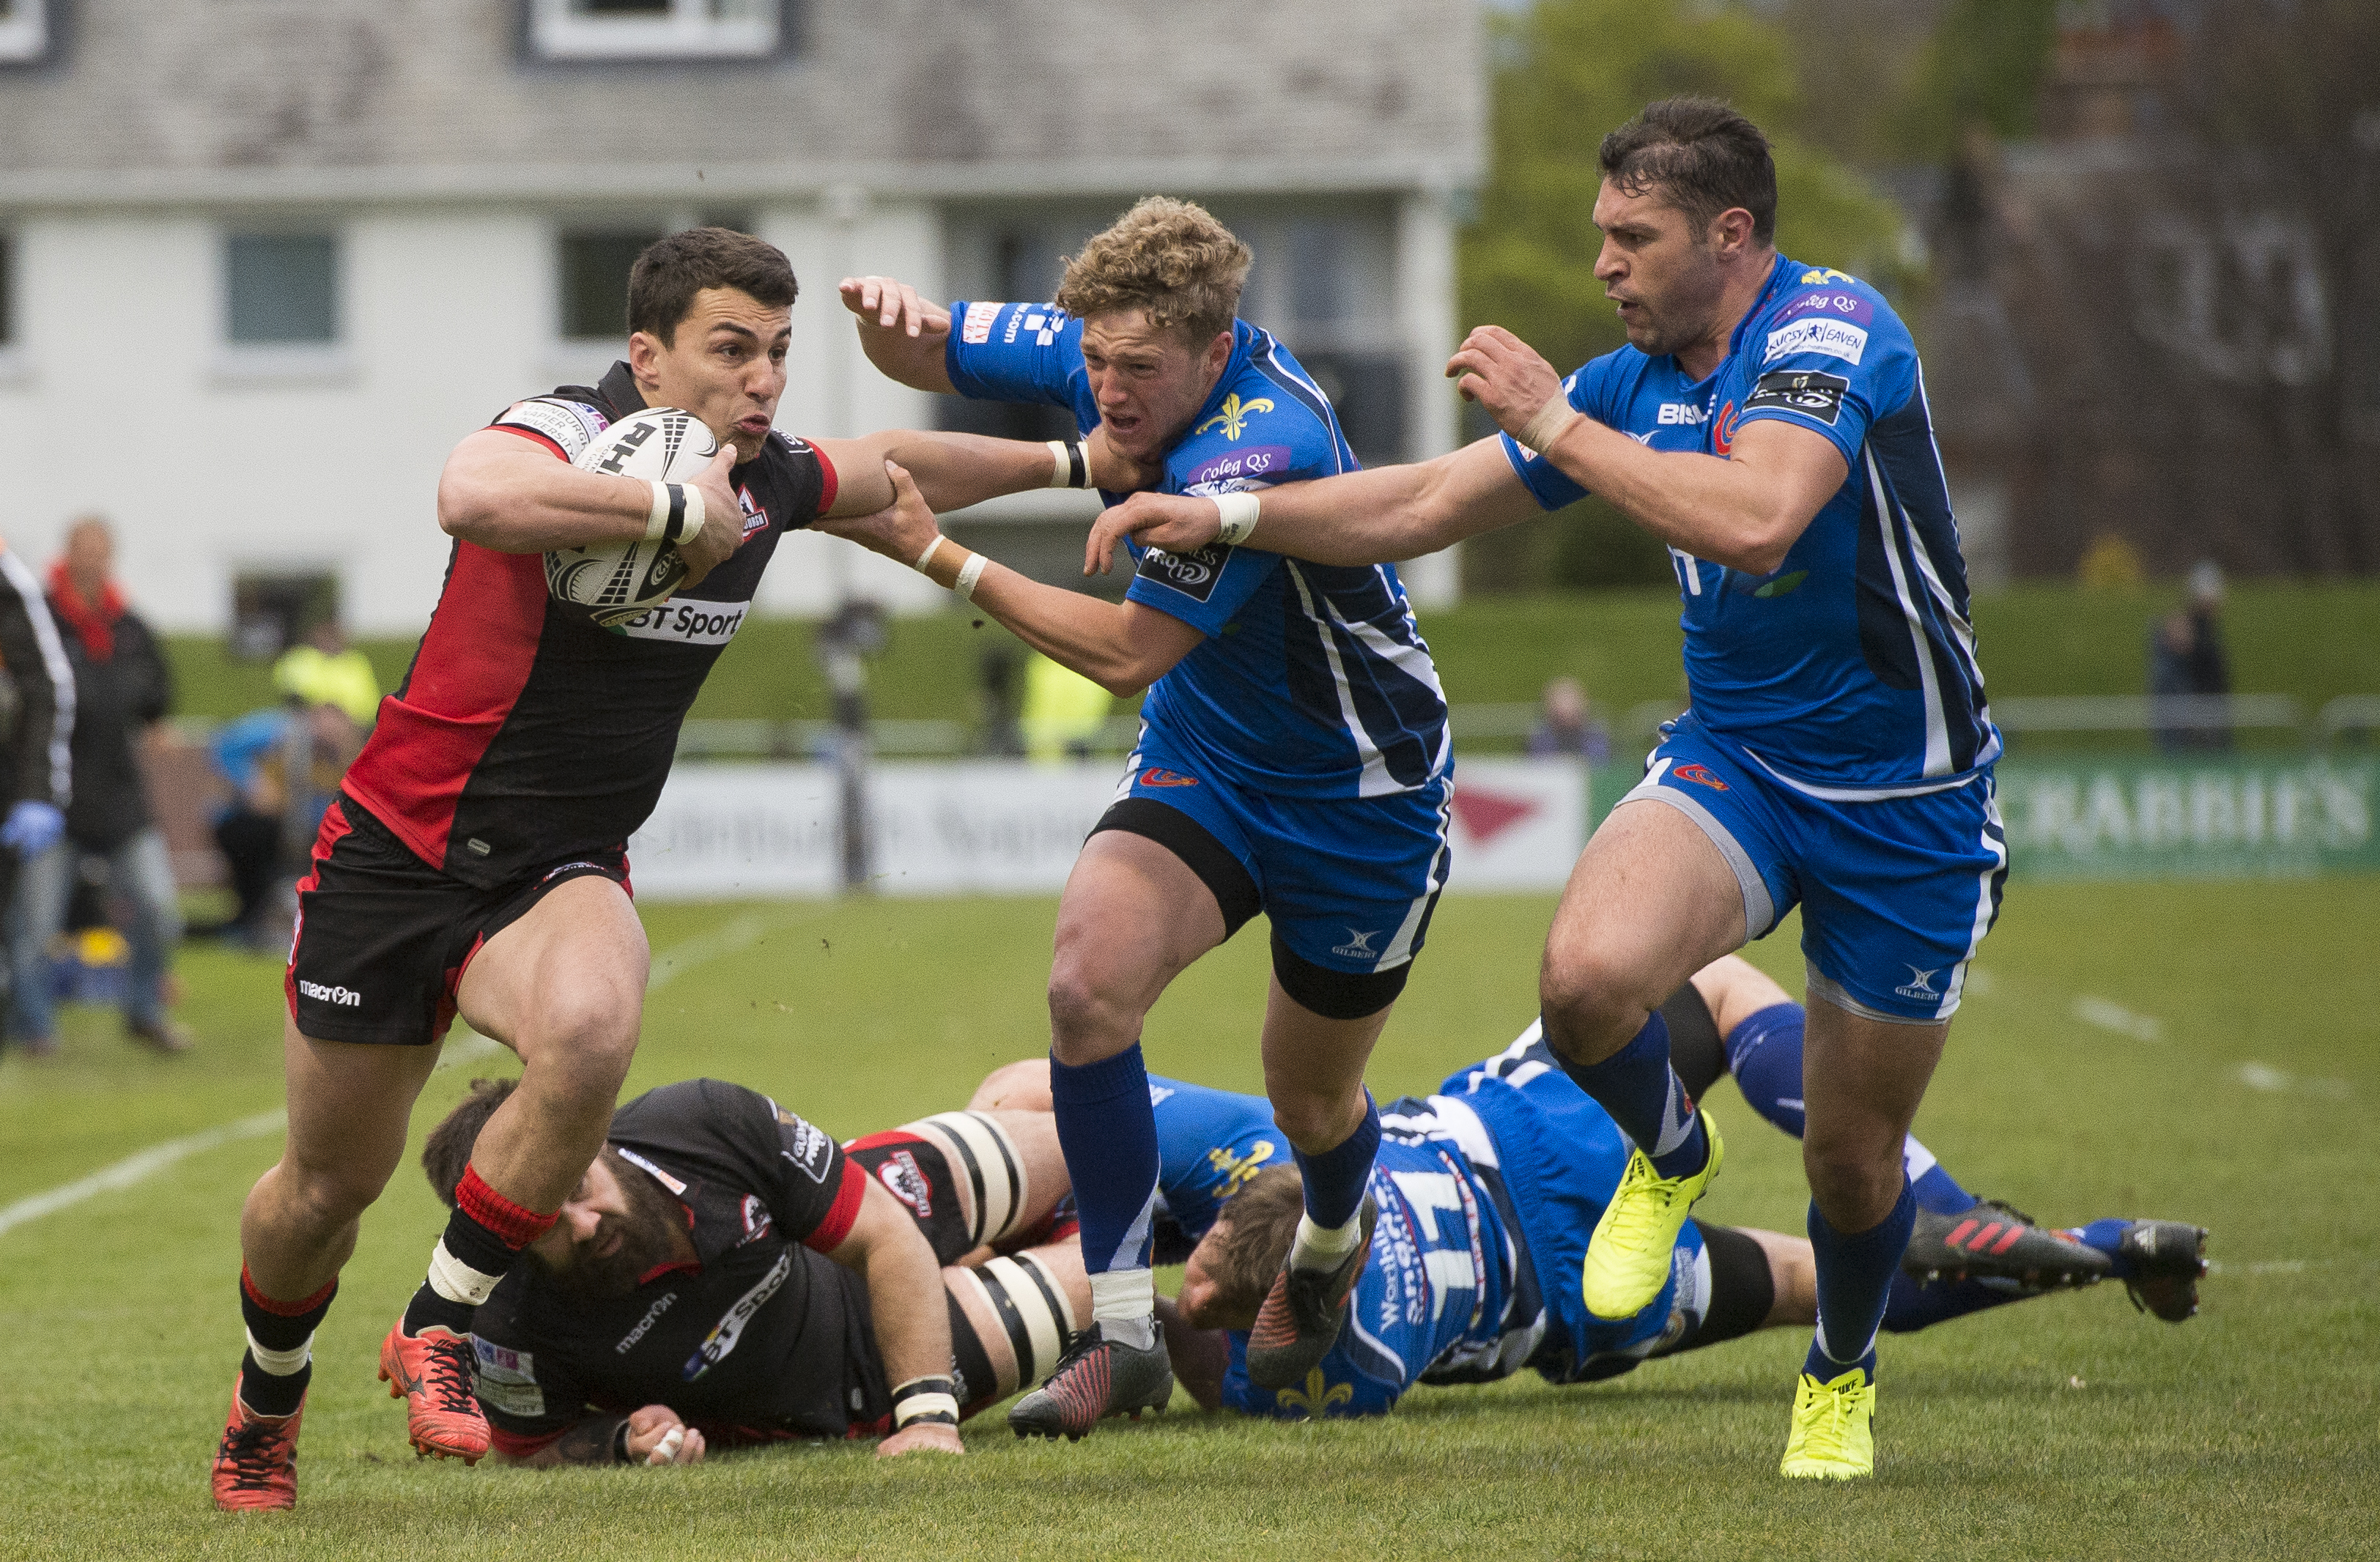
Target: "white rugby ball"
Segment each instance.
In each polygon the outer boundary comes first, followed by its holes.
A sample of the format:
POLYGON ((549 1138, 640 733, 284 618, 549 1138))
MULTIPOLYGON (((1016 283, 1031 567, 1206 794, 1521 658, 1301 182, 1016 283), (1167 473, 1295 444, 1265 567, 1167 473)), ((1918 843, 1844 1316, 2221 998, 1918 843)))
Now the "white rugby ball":
MULTIPOLYGON (((669 597, 688 572, 675 550, 665 542, 638 539, 547 551, 543 562, 551 597, 581 611, 594 624, 607 628, 638 616, 669 597)), ((588 470, 665 482, 688 482, 709 465, 720 446, 708 428, 691 414, 676 408, 650 408, 632 414, 613 424, 576 458, 575 465, 588 470)))

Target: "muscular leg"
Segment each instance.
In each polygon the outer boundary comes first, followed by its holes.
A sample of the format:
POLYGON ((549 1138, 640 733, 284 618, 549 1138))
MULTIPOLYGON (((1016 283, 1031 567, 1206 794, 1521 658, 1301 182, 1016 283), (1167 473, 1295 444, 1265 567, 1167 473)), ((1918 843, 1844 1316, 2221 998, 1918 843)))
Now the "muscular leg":
POLYGON ((1366 1065, 1393 1005, 1357 1018, 1332 1018, 1316 1012, 1291 998, 1276 975, 1270 985, 1261 1047, 1267 1088, 1277 1123, 1293 1145, 1304 1177, 1305 1208, 1288 1260, 1293 1267, 1334 1271, 1362 1241, 1361 1205, 1379 1137, 1377 1113, 1362 1081, 1366 1065))
POLYGON ((1691 974, 1743 943, 1748 936, 1743 893, 1732 868, 1693 819, 1665 804, 1644 798, 1617 807, 1594 835, 1572 873, 1550 930, 1541 969, 1540 993, 1546 1039, 1572 1073, 1670 1178, 1695 1172, 1707 1158, 1707 1143, 1669 1062, 1666 1029, 1656 1010, 1691 974))
POLYGON ((1150 1337, 1154 1292, 1148 1268, 1148 1230, 1160 1168, 1156 1128, 1138 1043, 1143 1018, 1173 976, 1227 936, 1223 913, 1204 880, 1169 848, 1124 829, 1094 833, 1078 858, 1061 901, 1049 993, 1052 1039, 1051 1089, 1055 1120, 1081 1218, 1081 1249, 1103 1335, 1145 1349, 1150 1337))
POLYGON ((407 1310, 403 1331, 411 1336, 435 1326, 460 1337, 470 1330, 471 1314, 528 1242, 546 1229, 599 1150, 636 1044, 650 956, 643 932, 625 892, 607 878, 586 876, 565 881, 480 948, 456 992, 459 1011, 477 1028, 511 1047, 523 1062, 522 1083, 482 1128, 428 1277, 407 1310))
POLYGON ((337 1275, 355 1246, 361 1212, 374 1201, 405 1153, 408 1112, 435 1062, 438 1047, 353 1044, 308 1038, 285 1013, 285 1066, 289 1122, 283 1156, 253 1187, 243 1207, 241 1308, 249 1348, 242 1362, 238 1397, 253 1412, 282 1417, 296 1412, 310 1381, 310 1339, 328 1310, 337 1275))
POLYGON ((956 1326, 964 1325, 991 1369, 991 1382, 980 1385, 970 1376, 966 1410, 972 1412, 1048 1375, 1070 1334, 1090 1316, 1091 1291, 1078 1243, 1068 1241, 1031 1248, 978 1266, 947 1266, 942 1272, 945 1290, 956 1311, 953 1333, 963 1361, 967 1353, 956 1326))
POLYGON ((1903 1144, 1947 1036, 1948 1023, 1896 1023, 1859 1015, 1822 999, 1809 1005, 1803 1065, 1806 1116, 1803 1157, 1812 1193, 1809 1225, 1815 1263, 1818 1328, 1804 1371, 1826 1383, 1856 1363, 1874 1379, 1874 1338, 1915 1215, 1903 1166, 1903 1144))

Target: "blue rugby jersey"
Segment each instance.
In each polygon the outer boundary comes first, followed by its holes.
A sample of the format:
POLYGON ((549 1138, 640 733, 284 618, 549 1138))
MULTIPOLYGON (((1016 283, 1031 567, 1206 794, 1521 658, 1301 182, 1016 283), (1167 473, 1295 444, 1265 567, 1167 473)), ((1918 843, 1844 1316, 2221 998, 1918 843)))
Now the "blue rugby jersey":
MULTIPOLYGON (((1392 565, 1337 568, 1219 543, 1179 556, 1132 543, 1137 568, 1127 598, 1202 629, 1208 637, 1148 691, 1142 716, 1172 742, 1226 778, 1276 794, 1319 799, 1383 796, 1416 790, 1451 764, 1443 690, 1392 565)), ((1235 321, 1233 352, 1207 402, 1166 458, 1162 492, 1205 495, 1254 490, 1357 469, 1327 397, 1269 333, 1235 321)), ((971 398, 1050 404, 1069 409, 1086 433, 1100 421, 1080 351, 1082 322, 1049 303, 955 302, 945 365, 954 388, 971 398)))
POLYGON ((1274 1123, 1269 1100, 1151 1074, 1148 1090, 1158 1128, 1160 1159, 1159 1189, 1164 1211, 1192 1244, 1213 1225, 1221 1205, 1264 1169, 1293 1162, 1292 1147, 1274 1123))
MULTIPOLYGON (((1734 332, 1727 357, 1706 380, 1688 381, 1673 356, 1651 357, 1631 345, 1586 364, 1565 381, 1572 406, 1655 449, 1726 455, 1744 422, 1775 418, 1826 435, 1844 455, 1850 473, 1773 573, 1756 576, 1670 550, 1681 587, 1691 702, 1697 720, 1781 781, 1815 796, 1849 801, 1929 792, 1964 783, 1999 755, 1976 656, 1963 563, 1913 341, 1888 303, 1865 282, 1779 257, 1761 297, 1734 332)), ((1548 510, 1583 497, 1580 484, 1506 435, 1505 451, 1522 480, 1548 510)))

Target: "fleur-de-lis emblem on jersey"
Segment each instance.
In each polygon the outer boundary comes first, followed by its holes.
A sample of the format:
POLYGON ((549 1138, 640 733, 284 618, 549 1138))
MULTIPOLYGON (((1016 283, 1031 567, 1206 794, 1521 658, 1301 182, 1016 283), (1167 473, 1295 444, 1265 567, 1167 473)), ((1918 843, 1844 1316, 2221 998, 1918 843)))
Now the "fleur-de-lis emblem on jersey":
POLYGON ((1226 1147, 1209 1149, 1207 1154, 1211 1167, 1225 1179, 1217 1192, 1217 1199, 1229 1199, 1262 1171, 1276 1147, 1269 1140, 1259 1140, 1253 1144, 1245 1157, 1235 1156, 1226 1147))
POLYGON ((1283 1409, 1302 1410, 1310 1417, 1320 1420, 1331 1405, 1352 1402, 1353 1386, 1350 1383, 1329 1384, 1321 1368, 1318 1366, 1308 1372, 1304 1391, 1289 1387, 1276 1392, 1277 1403, 1283 1409))
POLYGON ((1258 397, 1243 403, 1235 393, 1229 393, 1225 397, 1218 413, 1198 424, 1193 430, 1194 435, 1220 425, 1228 441, 1236 441, 1245 431, 1246 422, 1257 413, 1274 410, 1275 405, 1269 398, 1258 397))

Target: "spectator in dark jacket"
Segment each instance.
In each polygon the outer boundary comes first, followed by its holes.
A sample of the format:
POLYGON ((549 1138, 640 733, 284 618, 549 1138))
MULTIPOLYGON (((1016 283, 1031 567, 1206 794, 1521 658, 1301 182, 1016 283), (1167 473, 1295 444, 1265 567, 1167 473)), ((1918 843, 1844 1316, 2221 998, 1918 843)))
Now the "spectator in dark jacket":
MULTIPOLYGON (((0 907, 8 904, 21 863, 51 851, 63 832, 71 776, 70 745, 75 708, 72 671, 36 575, 0 542, 0 907)), ((54 1041, 48 1047, 30 1044, 23 1050, 37 1057, 55 1051, 54 1041)))
POLYGON ((2166 753, 2228 749, 2233 737, 2228 722, 2209 711, 2204 696, 2225 696, 2231 693, 2230 668, 2220 624, 2226 589, 2220 568, 2210 561, 2199 563, 2189 577, 2190 602, 2158 621, 2152 632, 2149 656, 2153 724, 2157 746, 2166 753))
POLYGON ((166 1011, 163 988, 181 927, 170 855, 149 805, 137 745, 144 731, 165 715, 172 703, 170 673, 154 635, 128 608, 112 575, 114 537, 103 519, 84 516, 68 529, 66 553, 51 572, 49 604, 63 636, 76 690, 71 788, 63 842, 26 861, 12 909, 10 1033, 36 1051, 55 1044, 46 955, 61 926, 80 862, 86 856, 105 858, 109 896, 128 902, 130 958, 124 1017, 128 1037, 157 1051, 178 1052, 189 1047, 188 1034, 166 1011))

